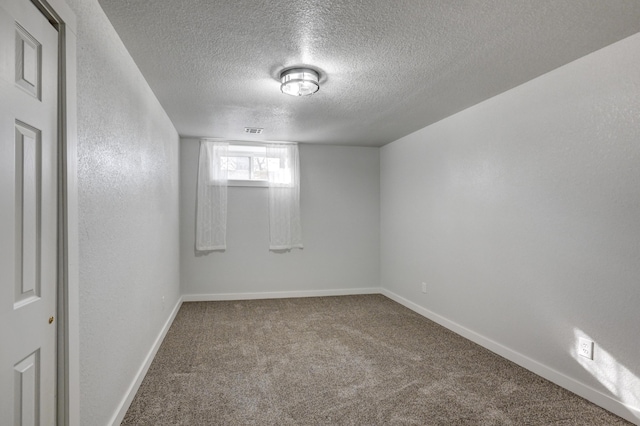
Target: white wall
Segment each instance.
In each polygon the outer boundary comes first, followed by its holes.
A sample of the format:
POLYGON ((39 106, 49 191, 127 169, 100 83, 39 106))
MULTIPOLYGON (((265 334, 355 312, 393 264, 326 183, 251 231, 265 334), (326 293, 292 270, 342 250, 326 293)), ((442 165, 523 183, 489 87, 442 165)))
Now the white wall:
POLYGON ((80 245, 80 399, 82 425, 105 425, 112 418, 179 297, 178 211, 178 135, 106 17, 95 0, 67 0, 78 19, 78 125, 80 245), (165 306, 160 298, 165 295, 165 306))
POLYGON ((640 33, 383 147, 381 151, 381 286, 390 293, 509 349, 586 386, 640 409, 640 308, 640 33), (594 362, 575 356, 577 335, 588 335, 597 343, 594 362), (428 282, 427 294, 421 294, 420 282, 428 282))
POLYGON ((342 290, 353 293, 356 289, 379 288, 379 149, 373 148, 309 145, 300 145, 301 179, 301 206, 304 249, 281 254, 270 252, 268 248, 268 213, 267 188, 228 187, 227 251, 196 256, 194 248, 196 179, 199 142, 193 139, 182 139, 181 144, 181 276, 182 290, 185 295, 202 294, 251 294, 269 292, 329 291, 342 290))

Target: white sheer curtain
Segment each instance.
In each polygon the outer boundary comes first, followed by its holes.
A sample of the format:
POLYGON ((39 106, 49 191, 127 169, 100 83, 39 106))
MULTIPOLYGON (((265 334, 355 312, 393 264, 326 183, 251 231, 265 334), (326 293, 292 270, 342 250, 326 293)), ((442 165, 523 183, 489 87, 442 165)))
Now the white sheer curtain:
POLYGON ((200 147, 197 189, 196 236, 196 250, 203 251, 226 250, 227 197, 227 169, 222 167, 222 157, 228 157, 228 143, 201 140, 200 147))
POLYGON ((266 150, 268 173, 270 240, 270 250, 289 250, 293 248, 303 248, 302 239, 300 204, 300 172, 298 144, 268 144, 266 150))

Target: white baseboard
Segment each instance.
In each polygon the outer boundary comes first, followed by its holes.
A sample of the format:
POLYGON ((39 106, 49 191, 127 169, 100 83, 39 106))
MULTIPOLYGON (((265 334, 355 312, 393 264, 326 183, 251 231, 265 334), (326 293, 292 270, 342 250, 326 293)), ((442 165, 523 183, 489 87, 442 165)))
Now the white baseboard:
POLYGON ((435 313, 412 302, 386 289, 380 289, 382 294, 427 318, 464 337, 546 379, 578 395, 635 424, 640 425, 640 407, 632 407, 572 378, 565 375, 526 356, 435 313))
POLYGON ((290 298, 312 297, 335 296, 370 294, 380 294, 381 288, 354 288, 352 289, 340 289, 320 290, 298 291, 265 292, 247 293, 230 293, 208 294, 187 294, 183 295, 183 302, 208 301, 250 300, 255 299, 267 299, 290 298))
POLYGON ((183 302, 183 298, 181 296, 177 302, 172 311, 154 342, 143 363, 135 376, 133 381, 127 390, 124 397, 118 406, 116 411, 110 422, 107 424, 114 426, 119 426, 126 414, 156 354, 161 344, 176 316, 183 302))

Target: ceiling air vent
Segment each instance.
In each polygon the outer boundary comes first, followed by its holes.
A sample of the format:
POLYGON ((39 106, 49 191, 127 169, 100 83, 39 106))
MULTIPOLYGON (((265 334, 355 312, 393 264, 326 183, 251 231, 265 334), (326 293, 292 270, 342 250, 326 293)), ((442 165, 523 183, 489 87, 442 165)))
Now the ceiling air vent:
POLYGON ((245 133, 252 134, 262 134, 264 129, 263 128, 251 127, 244 127, 245 133))

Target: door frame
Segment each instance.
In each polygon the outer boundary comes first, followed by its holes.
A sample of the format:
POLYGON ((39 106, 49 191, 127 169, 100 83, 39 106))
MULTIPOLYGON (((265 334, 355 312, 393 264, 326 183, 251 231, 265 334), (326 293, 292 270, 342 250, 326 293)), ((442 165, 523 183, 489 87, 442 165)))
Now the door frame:
POLYGON ((58 170, 57 187, 58 219, 57 232, 58 236, 57 251, 57 360, 56 383, 57 388, 56 413, 58 426, 73 426, 80 425, 79 392, 79 282, 78 193, 77 170, 77 113, 76 64, 77 28, 75 15, 64 0, 22 0, 32 2, 58 31, 58 139, 58 170))

